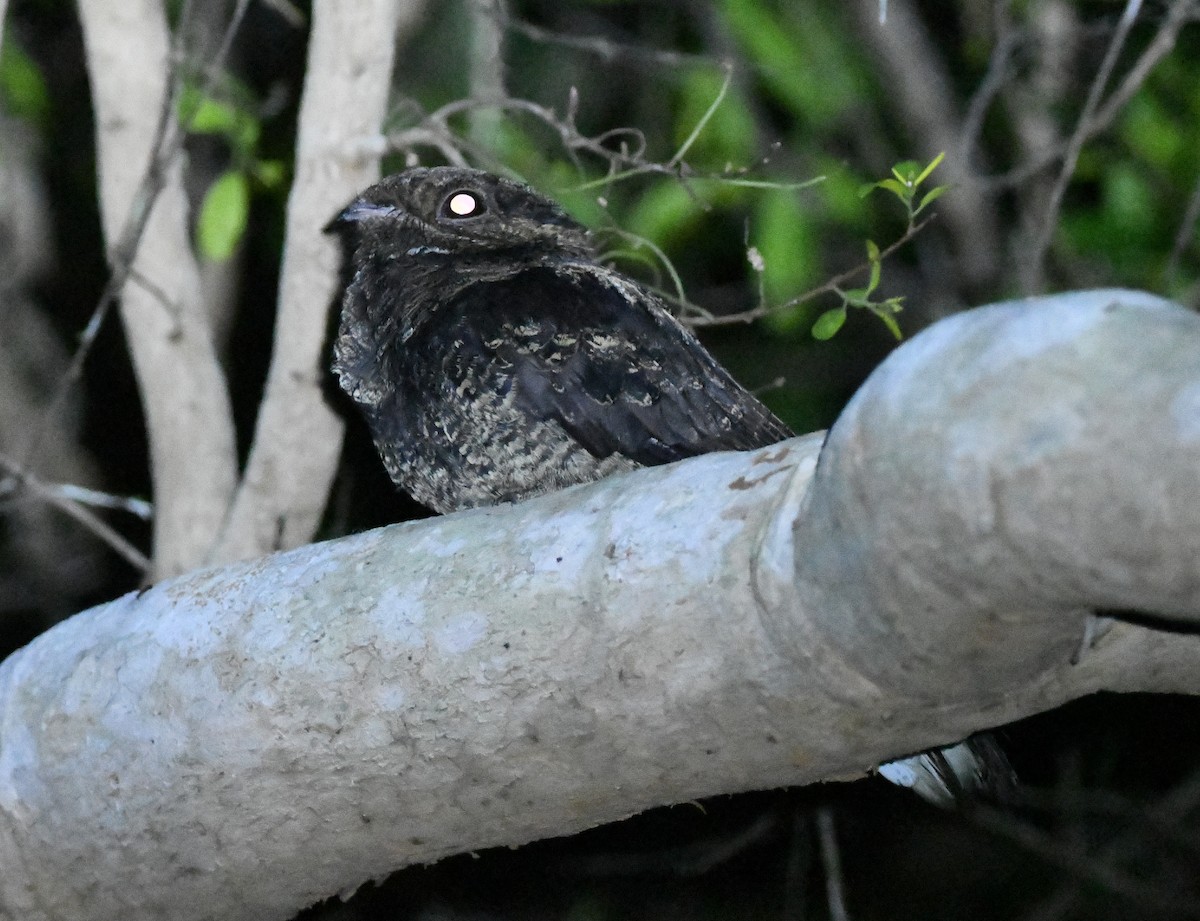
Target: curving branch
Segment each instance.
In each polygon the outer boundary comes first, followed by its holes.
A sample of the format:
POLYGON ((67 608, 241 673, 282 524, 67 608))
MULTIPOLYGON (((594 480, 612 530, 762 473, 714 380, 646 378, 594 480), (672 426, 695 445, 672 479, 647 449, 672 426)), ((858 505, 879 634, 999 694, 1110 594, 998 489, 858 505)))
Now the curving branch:
MULTIPOLYGON (((1152 296, 1130 291, 1094 291, 1015 301, 951 317, 934 325, 878 368, 836 421, 797 529, 799 591, 822 611, 820 645, 853 650, 848 665, 892 696, 902 689, 914 703, 945 699, 947 686, 980 704, 1009 693, 1008 683, 1068 680, 1055 669, 1066 655, 1077 658, 1096 610, 1142 611, 1162 616, 1181 629, 1200 624, 1200 496, 1191 464, 1200 456, 1200 367, 1195 354, 1200 317, 1152 296), (871 635, 892 655, 869 658, 863 635, 871 635)), ((1106 637, 1068 671, 1073 683, 1090 674, 1109 689, 1200 692, 1200 677, 1130 660, 1116 670, 1107 658, 1131 635, 1149 643, 1152 631, 1117 632, 1123 640, 1106 637)))
POLYGON ((0 667, 0 919, 285 918, 308 903, 409 863, 579 830, 653 806, 714 794, 860 775, 880 762, 1058 705, 1096 690, 1200 692, 1200 495, 1194 485, 1200 454, 1200 317, 1149 295, 1109 290, 999 305, 945 319, 897 350, 862 389, 831 431, 755 452, 718 454, 609 479, 532 501, 384 529, 176 579, 84 613, 43 635, 0 667), (1097 609, 1144 612, 1094 630, 1097 609))

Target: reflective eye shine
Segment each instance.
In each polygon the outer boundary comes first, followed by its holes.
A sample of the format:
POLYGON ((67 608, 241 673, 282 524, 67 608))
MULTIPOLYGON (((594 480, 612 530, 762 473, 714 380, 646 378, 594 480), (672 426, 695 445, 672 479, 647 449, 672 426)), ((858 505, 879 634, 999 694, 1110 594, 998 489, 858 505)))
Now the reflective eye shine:
POLYGON ((469 217, 480 213, 484 210, 482 202, 478 196, 473 193, 465 191, 454 192, 446 201, 443 207, 448 217, 469 217))

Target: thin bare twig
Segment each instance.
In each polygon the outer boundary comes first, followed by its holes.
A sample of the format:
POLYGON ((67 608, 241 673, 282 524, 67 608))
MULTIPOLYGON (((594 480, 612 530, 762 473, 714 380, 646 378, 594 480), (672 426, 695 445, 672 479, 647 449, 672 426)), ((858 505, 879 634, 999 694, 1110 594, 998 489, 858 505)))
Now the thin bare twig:
MULTIPOLYGON (((564 117, 554 110, 529 100, 511 97, 492 101, 461 98, 424 115, 417 124, 388 134, 389 147, 406 151, 418 146, 432 146, 450 162, 464 164, 463 150, 471 151, 482 160, 488 160, 484 151, 474 150, 472 144, 451 129, 450 120, 488 107, 529 115, 556 133, 563 148, 580 173, 586 172, 580 154, 592 155, 608 165, 603 177, 585 181, 571 188, 576 193, 609 186, 640 175, 657 175, 673 177, 693 198, 699 200, 694 183, 707 180, 744 187, 796 190, 824 180, 824 176, 797 183, 782 183, 751 179, 741 174, 702 175, 695 172, 684 159, 728 93, 733 77, 733 65, 725 64, 723 83, 709 106, 666 163, 646 159, 646 139, 639 130, 623 128, 588 136, 579 131, 575 121, 579 96, 572 88, 564 117)), ((635 237, 615 227, 609 230, 651 251, 670 277, 675 293, 663 295, 678 307, 683 321, 697 326, 746 322, 838 288, 843 282, 870 267, 867 262, 782 305, 770 307, 765 305, 733 315, 717 317, 687 300, 680 278, 663 251, 645 238, 635 237)), ((925 225, 923 221, 890 246, 882 255, 887 256, 925 225)))
POLYGON ((70 483, 58 483, 56 484, 44 484, 46 489, 63 498, 87 506, 126 512, 146 521, 153 517, 153 504, 149 501, 127 496, 120 496, 70 483))
POLYGON ((640 130, 630 128, 611 129, 593 136, 584 135, 577 127, 575 119, 578 103, 577 93, 572 89, 565 114, 561 116, 553 109, 525 99, 509 97, 495 100, 461 99, 448 103, 422 116, 417 124, 390 132, 386 138, 392 150, 409 151, 415 147, 431 146, 451 163, 464 163, 462 151, 466 150, 483 162, 489 160, 488 154, 453 130, 449 122, 457 116, 489 108, 529 115, 558 135, 563 150, 582 175, 586 171, 579 154, 590 154, 607 165, 607 172, 600 178, 581 182, 571 190, 577 193, 603 187, 641 175, 659 175, 674 178, 693 194, 690 182, 709 180, 750 188, 800 189, 819 181, 824 177, 797 183, 782 183, 746 178, 744 171, 711 175, 694 172, 684 158, 727 94, 732 81, 732 67, 724 65, 725 79, 712 102, 684 141, 666 163, 647 160, 647 140, 640 130))
POLYGON ((719 91, 702 116, 696 123, 687 137, 667 163, 668 168, 676 168, 681 164, 688 151, 698 138, 725 98, 732 82, 733 74, 733 65, 726 61, 722 66, 724 77, 719 91))
POLYGON ((1197 224, 1200 220, 1200 175, 1198 175, 1189 198, 1183 217, 1176 232, 1168 262, 1164 271, 1164 279, 1168 287, 1172 285, 1178 270, 1179 264, 1185 251, 1191 243, 1194 236, 1197 224))
POLYGON ((1146 880, 1142 872, 1127 872, 1115 865, 1109 857, 1079 844, 1056 837, 1018 818, 993 808, 978 806, 973 809, 973 820, 981 827, 1000 835, 1072 874, 1076 879, 1089 882, 1114 895, 1118 895, 1161 911, 1169 912, 1173 917, 1200 918, 1200 905, 1182 896, 1173 896, 1152 880, 1146 880))
POLYGON ((609 228, 608 230, 633 244, 635 249, 642 247, 649 249, 657 261, 669 275, 677 297, 677 303, 686 308, 702 311, 701 308, 687 300, 682 280, 670 259, 662 249, 652 241, 644 237, 619 228, 609 228))
POLYGON ((643 61, 648 65, 674 67, 687 64, 713 64, 715 59, 703 55, 691 54, 646 47, 630 43, 614 42, 606 38, 586 36, 573 36, 544 29, 522 20, 506 16, 504 20, 505 27, 533 41, 578 50, 601 57, 604 61, 633 60, 643 61))
MULTIPOLYGON (((736 323, 748 323, 766 316, 772 313, 802 304, 824 294, 837 291, 844 283, 870 269, 871 261, 864 261, 817 286, 778 305, 769 305, 761 304, 757 307, 737 313, 717 316, 681 318, 683 322, 694 327, 729 325, 736 323)), ((886 259, 913 238, 935 218, 936 214, 930 215, 907 229, 904 234, 880 252, 880 260, 886 259)))
POLYGON ((610 170, 648 166, 641 172, 673 173, 661 164, 648 164, 644 159, 645 142, 640 133, 630 129, 606 132, 595 137, 588 137, 579 132, 568 110, 568 118, 560 118, 554 110, 525 99, 507 98, 487 102, 471 99, 462 99, 451 102, 424 116, 417 125, 388 134, 389 145, 395 150, 405 150, 415 146, 429 145, 438 147, 440 153, 447 156, 447 148, 461 149, 468 144, 448 124, 456 116, 485 108, 494 108, 531 115, 559 135, 560 141, 568 153, 587 152, 610 163, 610 170), (605 146, 605 142, 620 137, 633 137, 637 143, 632 152, 625 148, 614 150, 605 146))
MULTIPOLYGON (((0 453, 0 467, 3 467, 12 482, 27 490, 40 500, 57 508, 78 522, 107 545, 139 572, 147 572, 150 568, 150 560, 119 533, 79 501, 81 487, 70 487, 77 492, 75 498, 60 484, 46 484, 16 461, 0 453)), ((88 490, 85 492, 97 495, 104 495, 88 490)))
MULTIPOLYGON (((69 366, 56 387, 54 394, 20 456, 20 466, 26 466, 37 453, 55 418, 61 410, 72 388, 81 379, 83 367, 104 322, 128 280, 139 243, 147 225, 153 205, 165 182, 167 165, 182 145, 181 133, 172 116, 177 97, 177 82, 172 73, 167 80, 168 91, 164 96, 159 113, 152 146, 154 151, 143 178, 134 196, 123 228, 114 246, 110 247, 108 258, 112 273, 84 330, 69 366)), ((179 22, 170 56, 170 67, 177 72, 181 51, 180 45, 193 11, 192 0, 185 0, 181 9, 179 22)))
POLYGON ((1199 6, 1195 0, 1174 0, 1153 39, 1127 73, 1122 81, 1096 113, 1095 120, 1101 124, 1108 125, 1141 87, 1155 66, 1173 50, 1179 31, 1190 21, 1196 18, 1199 6))
MULTIPOLYGON (((1145 848, 1146 830, 1167 834, 1168 830, 1177 828, 1181 817, 1191 814, 1200 804, 1200 770, 1183 781, 1152 806, 1143 810, 1140 817, 1131 821, 1127 829, 1096 845, 1089 858, 1098 864, 1107 865, 1121 857, 1134 858, 1145 848)), ((1063 885, 1045 899, 1039 907, 1029 914, 1031 918, 1047 919, 1065 916, 1077 900, 1079 893, 1078 885, 1063 885)), ((1001 821, 994 814, 986 820, 1001 821)), ((1006 816, 1004 824, 1013 820, 1006 816)), ((1097 871, 1103 873, 1103 866, 1099 866, 1097 871)))
POLYGON ((1048 203, 1026 262, 1028 277, 1025 287, 1032 290, 1040 289, 1043 275, 1043 264, 1058 223, 1058 218, 1066 188, 1074 174, 1080 153, 1089 136, 1087 127, 1100 104, 1103 93, 1111 77, 1120 53, 1141 9, 1141 0, 1127 0, 1126 6, 1107 49, 1105 56, 1092 82, 1077 124, 1064 153, 1062 166, 1049 194, 1048 203))
POLYGON ((1153 39, 1126 74, 1118 86, 1088 119, 1079 121, 1071 138, 1061 144, 1050 147, 1027 162, 1003 173, 991 176, 973 176, 972 181, 994 191, 1020 186, 1064 158, 1077 135, 1085 142, 1109 129, 1122 109, 1139 89, 1157 64, 1170 53, 1183 26, 1197 15, 1197 0, 1176 0, 1169 9, 1153 39))
MULTIPOLYGON (((64 374, 59 378, 43 411, 16 455, 21 469, 31 469, 52 430, 72 389, 80 381, 86 361, 104 323, 120 297, 133 312, 160 304, 167 320, 162 326, 178 323, 182 333, 188 320, 159 286, 142 278, 134 267, 164 191, 170 188, 185 138, 185 124, 191 113, 179 110, 184 80, 192 74, 204 75, 201 96, 210 94, 223 74, 222 68, 250 1, 238 0, 217 50, 198 66, 186 50, 195 3, 185 0, 174 33, 167 35, 164 23, 154 22, 154 42, 161 77, 138 85, 148 88, 143 105, 153 99, 154 110, 141 112, 150 118, 138 122, 138 147, 146 161, 144 168, 135 163, 131 173, 123 162, 111 189, 120 190, 105 209, 110 275, 64 374)), ((199 490, 177 490, 172 495, 185 497, 185 502, 171 501, 172 489, 156 494, 159 514, 155 516, 155 552, 168 571, 182 566, 180 548, 190 537, 199 490)), ((178 446, 179 424, 162 430, 163 419, 173 419, 151 392, 144 393, 156 482, 173 482, 185 465, 157 467, 165 443, 178 446)), ((140 325, 127 329, 141 386, 146 388, 147 356, 157 354, 142 339, 140 325)), ((95 3, 84 8, 85 34, 89 42, 112 21, 95 3)), ((213 422, 216 428, 228 421, 228 468, 230 480, 234 470, 232 423, 226 410, 213 422)), ((92 79, 101 98, 116 85, 92 71, 92 79)), ((108 168, 101 156, 101 185, 108 185, 108 168)), ((174 373, 175 365, 161 364, 157 376, 174 373)), ((186 235, 180 224, 178 238, 186 253, 186 235)), ((89 48, 90 64, 95 65, 94 48, 89 48)), ((207 477, 210 467, 197 467, 207 477)), ((112 103, 119 107, 122 101, 113 96, 112 103)), ((172 454, 182 458, 182 449, 172 454)))
POLYGON ((961 126, 960 143, 965 168, 969 170, 975 146, 982 133, 982 126, 988 110, 1010 76, 1010 64, 1018 43, 1019 32, 1012 24, 1009 12, 1011 0, 997 4, 995 12, 997 39, 991 53, 986 71, 970 100, 961 126))
POLYGON ((833 812, 831 806, 823 805, 816 809, 815 816, 817 831, 818 846, 825 877, 827 901, 831 921, 850 921, 846 905, 845 890, 833 812))

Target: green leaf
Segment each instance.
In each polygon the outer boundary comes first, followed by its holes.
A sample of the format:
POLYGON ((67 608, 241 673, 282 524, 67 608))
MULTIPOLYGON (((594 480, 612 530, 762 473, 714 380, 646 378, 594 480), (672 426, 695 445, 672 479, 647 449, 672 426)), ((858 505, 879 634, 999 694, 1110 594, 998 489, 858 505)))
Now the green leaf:
MULTIPOLYGON (((532 136, 522 123, 513 118, 497 117, 494 121, 487 124, 488 146, 500 160, 511 167, 517 174, 530 177, 543 175, 547 169, 546 158, 546 146, 544 138, 532 136)), ((489 117, 494 114, 499 116, 498 112, 483 109, 483 113, 489 117)))
POLYGON ((249 159, 257 148, 261 132, 261 124, 259 119, 245 112, 240 112, 238 127, 230 139, 232 147, 244 158, 249 159))
POLYGON ((275 159, 257 160, 253 165, 252 169, 255 180, 264 188, 268 190, 275 190, 283 185, 287 176, 287 168, 284 161, 275 159))
POLYGON ((238 113, 234 107, 206 96, 202 96, 195 87, 185 87, 180 97, 179 108, 181 116, 187 119, 185 128, 189 133, 200 134, 218 134, 231 137, 236 131, 238 120, 238 113))
POLYGON ((813 325, 811 333, 814 338, 822 341, 830 339, 838 332, 845 322, 846 318, 846 310, 844 306, 828 310, 821 314, 813 325))
POLYGON ((833 130, 861 100, 865 88, 871 79, 856 46, 849 42, 836 5, 826 9, 824 4, 772 3, 743 0, 723 0, 719 7, 734 39, 740 46, 767 90, 810 130, 833 130))
POLYGON ((867 298, 878 288, 881 277, 881 264, 878 260, 870 263, 870 271, 868 283, 865 290, 867 298))
POLYGON ((182 93, 178 105, 179 116, 187 132, 194 134, 212 134, 224 137, 237 154, 246 159, 251 157, 258 143, 261 133, 261 124, 257 117, 244 109, 233 104, 202 95, 194 86, 187 86, 182 93))
POLYGON ((50 113, 50 95, 44 79, 36 64, 13 38, 6 33, 0 54, 0 105, 14 116, 36 124, 43 122, 50 113))
POLYGON ((868 284, 866 289, 868 296, 878 287, 881 277, 881 257, 879 247, 870 239, 866 241, 868 257, 870 264, 870 274, 868 284))
POLYGON ((891 313, 877 312, 877 315, 893 335, 896 340, 901 340, 903 335, 898 323, 891 313))
POLYGON ((1194 149, 1194 143, 1184 129, 1189 123, 1188 118, 1180 113, 1170 111, 1168 107, 1149 93, 1137 93, 1126 106, 1120 124, 1120 134, 1123 142, 1158 169, 1169 170, 1194 149))
POLYGON ((197 241, 199 249, 204 258, 216 262, 224 261, 233 254, 246 229, 249 210, 249 183, 246 174, 237 170, 231 170, 222 174, 209 189, 204 198, 197 222, 197 241))
POLYGON ((1155 204, 1158 193, 1146 173, 1127 163, 1116 164, 1107 171, 1101 189, 1103 209, 1112 226, 1121 228, 1121 236, 1135 236, 1152 232, 1155 222, 1155 204))
POLYGON ((948 190, 949 186, 936 186, 923 196, 918 206, 914 211, 914 215, 921 212, 925 207, 943 195, 948 190))
POLYGON ((864 203, 865 195, 859 193, 862 182, 841 164, 832 158, 820 157, 814 165, 825 178, 818 193, 819 200, 824 206, 822 220, 841 225, 849 233, 855 228, 862 227, 864 233, 870 208, 864 203))
POLYGON ((903 201, 907 201, 910 195, 910 190, 908 186, 901 182, 894 179, 885 179, 879 181, 876 185, 891 192, 903 201))
POLYGON ((915 161, 909 160, 899 162, 892 167, 892 172, 896 179, 908 186, 913 184, 921 168, 919 163, 915 161))
POLYGON ((945 158, 945 151, 938 154, 920 173, 915 179, 913 185, 919 185, 926 180, 929 176, 945 158))

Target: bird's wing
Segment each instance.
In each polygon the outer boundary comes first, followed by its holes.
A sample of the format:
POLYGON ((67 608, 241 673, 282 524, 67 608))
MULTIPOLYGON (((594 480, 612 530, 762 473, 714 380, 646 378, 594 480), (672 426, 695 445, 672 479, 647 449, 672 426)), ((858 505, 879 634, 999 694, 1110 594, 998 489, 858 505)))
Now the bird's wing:
POLYGON ((455 341, 457 355, 478 351, 494 357, 506 371, 515 405, 533 417, 557 420, 569 434, 597 458, 619 453, 642 465, 661 464, 712 451, 747 450, 772 444, 792 436, 792 432, 721 367, 694 337, 673 320, 657 297, 621 276, 593 265, 529 268, 505 280, 480 283, 464 288, 446 308, 456 319, 444 328, 455 341))

